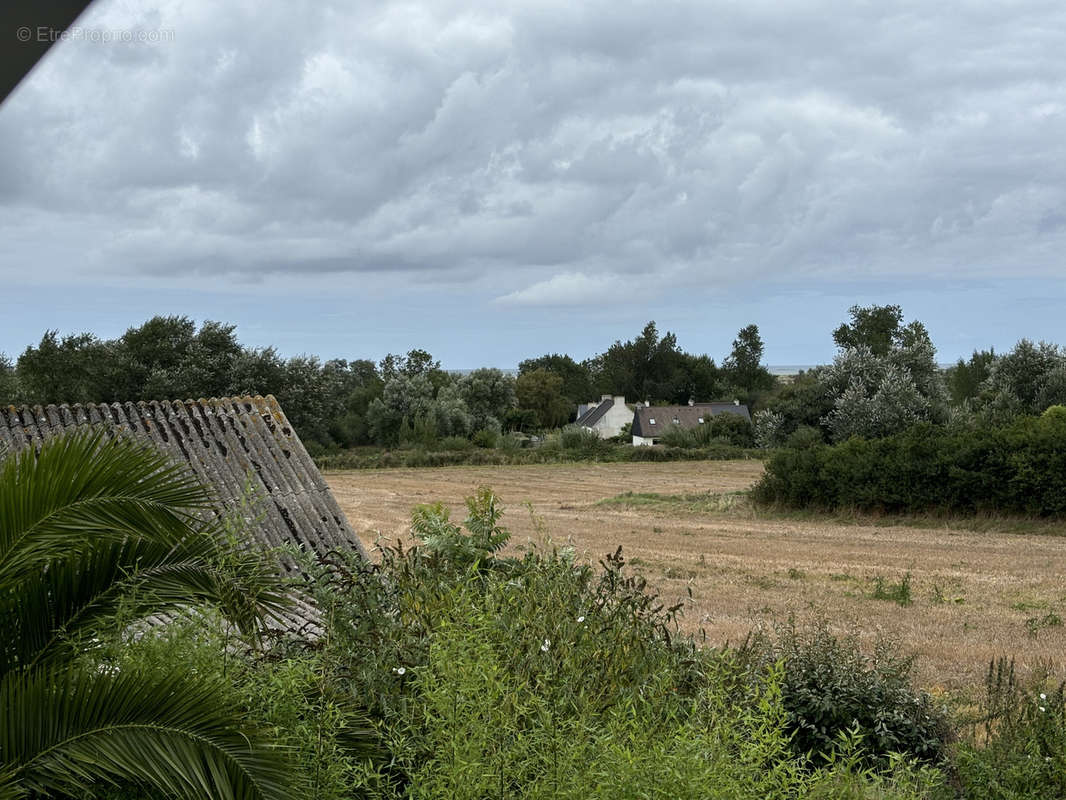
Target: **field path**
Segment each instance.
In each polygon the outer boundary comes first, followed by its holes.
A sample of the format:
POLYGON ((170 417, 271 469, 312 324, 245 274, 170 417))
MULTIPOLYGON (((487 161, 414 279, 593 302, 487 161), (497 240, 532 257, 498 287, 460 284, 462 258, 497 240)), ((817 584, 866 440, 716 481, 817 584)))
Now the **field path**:
POLYGON ((698 512, 681 507, 598 505, 599 501, 630 491, 675 494, 745 490, 763 471, 760 461, 588 464, 371 470, 326 473, 325 477, 353 526, 370 548, 377 534, 408 540, 411 508, 418 503, 441 501, 454 509, 453 519, 464 519, 463 499, 481 485, 491 485, 507 507, 503 523, 512 530, 513 551, 549 535, 554 543, 574 545, 582 556, 594 561, 621 544, 627 557, 669 601, 693 593, 684 621, 689 630, 705 629, 709 642, 738 641, 756 624, 786 619, 791 613, 802 619, 825 614, 841 626, 852 625, 869 641, 880 632, 898 638, 919 656, 919 672, 924 685, 950 687, 978 684, 994 655, 1016 655, 1021 671, 1046 665, 1062 675, 1066 646, 1066 537, 1014 533, 974 532, 948 527, 894 527, 760 517, 750 511, 698 512), (909 572, 911 604, 905 607, 874 597, 878 577, 887 592, 909 572))

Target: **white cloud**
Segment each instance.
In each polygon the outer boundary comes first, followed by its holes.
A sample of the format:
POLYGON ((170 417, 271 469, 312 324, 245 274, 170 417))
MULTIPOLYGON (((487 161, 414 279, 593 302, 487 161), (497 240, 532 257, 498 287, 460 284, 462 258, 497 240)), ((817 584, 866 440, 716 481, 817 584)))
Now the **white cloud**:
POLYGON ((640 278, 633 276, 622 276, 610 274, 592 275, 577 272, 558 274, 547 280, 539 282, 497 298, 494 302, 501 305, 522 306, 574 306, 642 299, 649 299, 643 290, 644 297, 638 297, 635 290, 640 278))

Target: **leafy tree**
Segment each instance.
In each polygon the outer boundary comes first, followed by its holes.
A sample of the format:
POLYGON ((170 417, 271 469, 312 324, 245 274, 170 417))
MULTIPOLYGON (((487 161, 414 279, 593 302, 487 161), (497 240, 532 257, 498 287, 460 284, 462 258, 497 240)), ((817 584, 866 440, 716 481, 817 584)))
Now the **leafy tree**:
POLYGON ((502 420, 509 409, 513 407, 515 400, 515 378, 495 368, 481 368, 473 371, 461 377, 456 384, 460 395, 473 419, 473 429, 478 430, 485 429, 500 430, 502 420))
POLYGON ((89 333, 59 337, 57 330, 46 331, 37 347, 28 347, 18 359, 16 369, 19 385, 25 401, 36 404, 92 402, 101 398, 104 369, 108 356, 108 346, 89 333))
POLYGON ((191 798, 288 798, 285 758, 260 733, 247 727, 217 684, 189 673, 179 664, 148 671, 114 671, 94 663, 95 643, 122 619, 128 622, 209 604, 246 634, 254 635, 268 615, 284 606, 284 589, 256 549, 230 543, 215 526, 204 526, 199 513, 211 504, 211 496, 183 471, 168 464, 164 455, 126 439, 104 439, 101 433, 83 432, 50 439, 39 452, 27 447, 0 464, 0 624, 5 632, 0 647, 0 798, 81 796, 102 784, 116 781, 133 782, 160 796, 191 798))
POLYGON ((617 341, 604 353, 589 362, 599 392, 625 396, 634 399, 644 400, 648 399, 682 401, 677 396, 680 391, 684 392, 685 376, 682 370, 683 353, 678 349, 676 335, 670 332, 660 337, 655 322, 651 320, 644 328, 639 336, 627 342, 617 341))
POLYGON ((563 378, 556 373, 542 368, 521 373, 515 383, 515 392, 519 408, 534 412, 539 427, 546 429, 556 428, 566 423, 570 415, 570 404, 568 398, 563 395, 563 378))
POLYGON ((792 381, 780 387, 768 404, 768 408, 782 417, 779 435, 786 438, 800 428, 823 430, 823 420, 833 411, 835 398, 830 395, 830 389, 823 380, 826 368, 820 367, 800 373, 793 377, 792 381))
POLYGON ((1066 353, 1059 346, 1045 342, 1035 344, 1027 339, 1021 339, 1012 350, 995 360, 990 367, 988 377, 982 388, 980 404, 984 413, 999 421, 1004 421, 1018 415, 1042 413, 1048 406, 1066 402, 1066 353))
POLYGON ((287 380, 285 361, 272 346, 267 348, 245 349, 235 361, 230 379, 229 393, 237 395, 249 394, 251 395, 282 394, 287 380))
MULTIPOLYGON (((156 363, 150 370, 147 380, 136 396, 148 399, 175 399, 225 396, 228 390, 234 367, 243 350, 235 337, 235 326, 206 320, 198 332, 181 348, 179 360, 165 366, 156 363)), ((122 395, 123 400, 134 395, 122 395)))
POLYGON ((536 358, 524 360, 519 365, 519 376, 539 370, 545 370, 560 377, 562 381, 560 392, 570 405, 575 407, 597 397, 596 390, 588 362, 578 363, 568 355, 548 354, 536 358))
POLYGON ((399 376, 413 377, 427 374, 440 370, 440 361, 433 359, 431 354, 424 350, 418 349, 412 349, 405 356, 389 353, 382 360, 379 365, 382 378, 386 381, 399 376))
POLYGON ((731 353, 723 365, 724 376, 735 386, 750 392, 766 391, 776 386, 776 379, 762 363, 764 347, 757 325, 751 324, 740 330, 733 343, 731 353))
POLYGON ((15 403, 19 393, 18 388, 18 384, 14 366, 5 354, 0 351, 0 405, 15 403))
MULTIPOLYGON (((902 313, 897 306, 873 307, 876 313, 857 307, 851 309, 854 325, 840 327, 865 332, 859 340, 843 337, 844 341, 861 343, 842 346, 832 365, 821 371, 820 376, 828 397, 832 399, 833 409, 822 421, 837 441, 854 436, 869 438, 887 436, 920 421, 944 422, 947 417, 947 399, 942 377, 935 359, 935 350, 924 326, 918 321, 901 328, 902 313), (880 348, 883 343, 879 338, 888 329, 888 348, 878 353, 868 341, 880 348)), ((833 337, 839 340, 840 328, 833 337)))
POLYGON ((115 399, 170 399, 189 396, 187 386, 177 386, 180 367, 184 365, 189 349, 196 337, 196 323, 185 316, 155 316, 136 328, 130 327, 121 338, 114 343, 114 369, 110 370, 108 392, 115 399), (150 386, 151 395, 146 397, 146 391, 150 386))
POLYGON ((680 353, 678 378, 675 382, 669 399, 677 403, 685 403, 690 398, 700 402, 712 401, 723 396, 724 386, 722 371, 709 356, 680 353))
POLYGON ((373 400, 382 396, 384 388, 384 382, 381 378, 373 361, 364 359, 358 359, 347 363, 347 367, 343 380, 343 390, 344 394, 343 407, 338 417, 331 422, 330 435, 336 441, 346 446, 369 443, 370 439, 366 418, 368 407, 373 400))
POLYGON ((945 374, 945 380, 953 403, 960 405, 966 401, 971 401, 977 398, 984 383, 988 378, 993 364, 996 359, 994 350, 979 351, 975 350, 969 360, 965 361, 960 358, 955 365, 947 370, 945 374))
POLYGON ((901 307, 897 305, 880 306, 876 305, 865 307, 854 305, 849 310, 852 324, 842 323, 833 333, 833 340, 841 351, 864 346, 877 356, 886 355, 893 346, 900 344, 901 328, 903 313, 901 307))

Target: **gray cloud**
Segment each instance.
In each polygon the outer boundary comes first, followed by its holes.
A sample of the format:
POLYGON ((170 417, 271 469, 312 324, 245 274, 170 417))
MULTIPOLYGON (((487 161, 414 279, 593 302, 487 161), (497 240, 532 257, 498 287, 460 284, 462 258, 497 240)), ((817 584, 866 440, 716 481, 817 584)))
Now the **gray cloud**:
POLYGON ((1066 238, 1066 9, 1056 2, 867 4, 846 9, 826 2, 500 4, 291 2, 215 4, 200 0, 133 4, 100 0, 81 25, 117 29, 172 29, 174 41, 139 44, 63 42, 0 112, 0 275, 18 275, 31 263, 145 283, 178 270, 225 277, 361 274, 383 282, 398 270, 426 282, 479 284, 507 306, 591 302, 635 273, 682 292, 758 279, 822 280, 936 277, 1058 276, 1066 238))

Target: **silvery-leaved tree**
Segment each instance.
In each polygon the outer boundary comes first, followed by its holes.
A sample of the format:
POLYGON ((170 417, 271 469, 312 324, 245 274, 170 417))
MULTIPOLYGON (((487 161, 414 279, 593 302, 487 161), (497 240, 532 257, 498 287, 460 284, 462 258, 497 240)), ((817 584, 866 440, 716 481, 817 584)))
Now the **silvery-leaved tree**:
POLYGON ((820 372, 821 381, 834 407, 822 421, 837 442, 854 436, 875 438, 899 432, 919 421, 943 422, 947 417, 947 395, 942 375, 935 359, 936 351, 924 326, 917 321, 901 326, 902 312, 893 306, 890 314, 878 314, 856 307, 851 310, 854 325, 842 327, 833 335, 842 348, 831 365, 820 372), (870 320, 885 322, 883 316, 889 321, 883 325, 874 326, 873 334, 865 330, 870 320))

